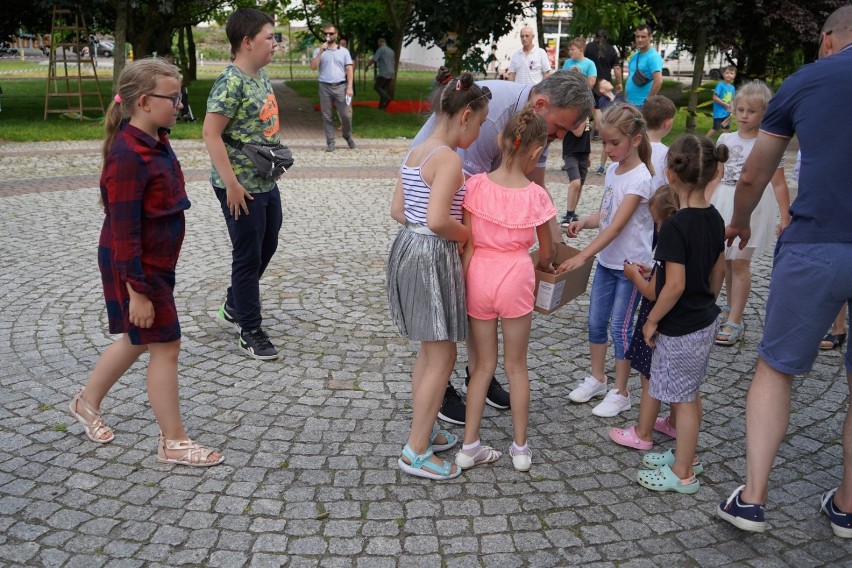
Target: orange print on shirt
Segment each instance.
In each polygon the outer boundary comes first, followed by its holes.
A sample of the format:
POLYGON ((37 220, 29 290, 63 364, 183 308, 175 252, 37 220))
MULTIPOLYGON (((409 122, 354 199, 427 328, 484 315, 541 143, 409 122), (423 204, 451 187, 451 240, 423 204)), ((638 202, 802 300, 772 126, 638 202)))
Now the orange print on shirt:
POLYGON ((279 132, 278 109, 277 101, 273 93, 269 93, 259 113, 259 119, 263 122, 273 119, 273 124, 272 124, 264 130, 264 136, 270 137, 279 132))

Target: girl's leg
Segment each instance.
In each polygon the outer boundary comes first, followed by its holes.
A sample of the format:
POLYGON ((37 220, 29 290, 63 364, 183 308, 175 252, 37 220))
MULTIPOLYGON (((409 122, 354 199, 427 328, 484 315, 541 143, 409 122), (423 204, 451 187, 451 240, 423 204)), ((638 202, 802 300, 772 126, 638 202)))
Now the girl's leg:
POLYGON ((610 325, 610 331, 614 347, 616 377, 614 388, 618 390, 618 394, 625 397, 629 395, 627 385, 630 374, 630 361, 625 358, 625 354, 629 347, 633 333, 633 317, 639 302, 640 296, 634 285, 624 275, 623 271, 615 271, 616 283, 610 325))
POLYGON ((733 275, 732 260, 725 260, 725 271, 724 286, 726 301, 726 305, 730 306, 730 301, 733 275))
POLYGON ((645 441, 652 441, 653 426, 660 410, 660 401, 650 396, 650 388, 649 379, 643 375, 641 376, 642 388, 642 394, 639 413, 639 419, 635 429, 636 436, 645 441))
POLYGON ((527 356, 532 317, 532 313, 516 318, 502 319, 501 323, 504 343, 504 366, 510 385, 511 408, 514 434, 514 441, 517 446, 522 447, 527 443, 527 432, 530 398, 530 392, 527 361, 527 356))
POLYGON ((750 259, 746 260, 739 259, 731 261, 732 269, 732 276, 731 289, 729 289, 728 303, 731 309, 727 319, 732 322, 741 325, 745 308, 751 288, 751 282, 750 259))
POLYGON ((601 383, 606 383, 605 364, 605 359, 607 347, 607 330, 613 311, 613 305, 615 301, 617 281, 613 271, 604 267, 598 263, 597 265, 590 295, 589 316, 589 344, 591 363, 591 375, 601 383))
POLYGON ((676 409, 678 435, 676 443, 675 462, 672 466, 672 471, 680 478, 685 480, 693 476, 693 465, 696 453, 702 413, 702 407, 699 394, 694 401, 686 403, 672 403, 672 407, 676 409))
MULTIPOLYGON (((173 440, 188 440, 181 418, 180 411, 178 389, 178 359, 180 351, 180 339, 166 343, 153 343, 149 345, 150 357, 147 376, 147 385, 149 401, 161 431, 166 439, 173 440)), ((166 450, 166 457, 173 459, 181 458, 186 454, 186 450, 166 450)), ((207 458, 208 462, 218 461, 222 455, 214 451, 207 458)))
MULTIPOLYGON (((456 343, 448 341, 421 342, 421 349, 416 362, 412 385, 413 410, 411 428, 407 442, 415 453, 422 454, 429 448, 431 432, 441 405, 448 381, 456 360, 456 343)), ((434 457, 430 460, 437 465, 443 465, 443 460, 434 457)), ((403 460, 408 463, 407 459, 403 456, 403 460)), ((453 465, 453 472, 457 471, 453 465)))
MULTIPOLYGON (((497 336, 497 319, 483 320, 469 317, 470 327, 469 342, 473 345, 477 355, 477 360, 475 366, 470 368, 471 377, 467 387, 464 444, 472 444, 480 440, 480 424, 484 409, 488 388, 497 366, 498 341, 497 336)), ((511 401, 514 404, 514 395, 510 393, 511 401)))
MULTIPOLYGON (((147 345, 132 345, 126 333, 124 334, 103 352, 82 391, 80 397, 85 404, 72 403, 73 411, 84 417, 90 426, 97 419, 97 415, 90 412, 86 405, 99 412, 101 402, 111 388, 147 348, 147 345)), ((114 434, 108 429, 101 432, 99 439, 108 440, 114 434)))

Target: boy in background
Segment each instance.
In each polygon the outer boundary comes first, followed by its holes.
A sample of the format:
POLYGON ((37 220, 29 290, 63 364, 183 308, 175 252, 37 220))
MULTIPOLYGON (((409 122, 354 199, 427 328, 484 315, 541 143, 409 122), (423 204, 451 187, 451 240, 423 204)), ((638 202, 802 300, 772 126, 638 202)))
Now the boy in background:
POLYGON ((714 90, 713 98, 713 127, 707 132, 706 136, 712 138, 719 130, 728 133, 732 116, 732 104, 736 89, 733 84, 736 74, 736 67, 729 65, 723 69, 723 80, 718 82, 714 90))
POLYGON ((668 183, 665 175, 666 159, 668 148, 661 140, 671 131, 673 123, 677 110, 673 102, 664 96, 655 95, 647 98, 642 110, 642 114, 646 121, 646 128, 652 148, 652 163, 655 171, 652 180, 652 189, 654 193, 659 187, 668 183))

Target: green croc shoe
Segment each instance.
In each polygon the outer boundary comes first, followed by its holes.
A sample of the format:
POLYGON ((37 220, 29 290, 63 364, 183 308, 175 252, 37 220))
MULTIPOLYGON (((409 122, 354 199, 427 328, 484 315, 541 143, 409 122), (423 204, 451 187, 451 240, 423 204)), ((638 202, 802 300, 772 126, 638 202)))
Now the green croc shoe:
POLYGON ((658 469, 652 470, 642 470, 637 473, 637 480, 639 484, 648 489, 661 492, 670 491, 685 494, 694 494, 700 489, 700 483, 693 475, 692 482, 685 483, 671 470, 670 466, 666 465, 658 469))
MULTIPOLYGON (((646 453, 643 457, 642 462, 644 466, 652 470, 659 469, 664 466, 671 467, 675 462, 674 449, 670 449, 666 452, 662 453, 646 453)), ((704 472, 703 464, 700 461, 696 460, 693 464, 693 471, 696 476, 704 472)))

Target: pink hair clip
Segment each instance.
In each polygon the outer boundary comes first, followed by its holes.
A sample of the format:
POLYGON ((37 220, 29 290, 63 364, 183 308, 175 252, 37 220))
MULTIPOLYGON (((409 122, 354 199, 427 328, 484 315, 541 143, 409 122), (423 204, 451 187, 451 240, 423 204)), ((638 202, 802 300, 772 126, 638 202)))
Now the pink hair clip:
POLYGON ((455 89, 456 91, 461 90, 461 81, 459 78, 456 82, 455 89))
POLYGON ((114 97, 114 101, 119 104, 123 102, 123 100, 121 96, 117 93, 114 97))

